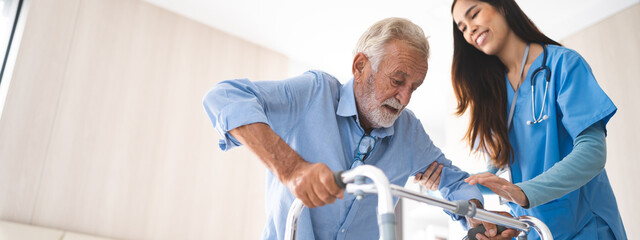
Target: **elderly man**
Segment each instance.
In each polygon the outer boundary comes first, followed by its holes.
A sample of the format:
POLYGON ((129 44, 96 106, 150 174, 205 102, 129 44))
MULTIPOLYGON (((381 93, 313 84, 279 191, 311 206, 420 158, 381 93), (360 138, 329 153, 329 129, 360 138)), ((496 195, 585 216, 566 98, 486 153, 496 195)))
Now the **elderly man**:
POLYGON ((392 184, 404 185, 409 177, 424 171, 430 163, 437 162, 447 166, 441 170, 439 190, 449 200, 471 200, 482 206, 482 197, 478 189, 462 181, 469 175, 453 165, 432 142, 419 121, 411 111, 405 109, 414 91, 423 83, 428 67, 428 43, 421 28, 405 19, 389 18, 376 23, 363 34, 356 47, 352 67, 353 79, 343 85, 334 77, 324 72, 312 71, 286 80, 251 82, 245 79, 227 81, 217 84, 204 98, 205 109, 215 128, 224 139, 219 142, 223 151, 243 144, 253 151, 269 169, 266 190, 267 222, 263 232, 263 239, 283 239, 287 213, 294 198, 300 198, 309 209, 300 216, 298 234, 299 239, 379 239, 376 217, 377 197, 370 195, 357 202, 354 196, 344 196, 333 179, 333 172, 353 168, 362 164, 370 164, 382 169, 392 184))

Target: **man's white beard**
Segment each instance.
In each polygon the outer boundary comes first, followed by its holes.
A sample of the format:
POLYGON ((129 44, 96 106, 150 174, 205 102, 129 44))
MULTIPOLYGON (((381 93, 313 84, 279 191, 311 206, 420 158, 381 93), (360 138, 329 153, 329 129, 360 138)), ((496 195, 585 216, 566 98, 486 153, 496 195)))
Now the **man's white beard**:
POLYGON ((397 99, 392 97, 387 99, 380 105, 376 105, 376 100, 378 97, 374 90, 373 81, 373 75, 370 75, 366 82, 367 86, 365 87, 359 102, 361 103, 364 110, 362 113, 364 118, 370 122, 373 128, 378 128, 382 127, 387 128, 392 126, 395 121, 401 113, 403 106, 397 99), (383 109, 386 104, 398 110, 396 114, 391 113, 385 109, 383 109))

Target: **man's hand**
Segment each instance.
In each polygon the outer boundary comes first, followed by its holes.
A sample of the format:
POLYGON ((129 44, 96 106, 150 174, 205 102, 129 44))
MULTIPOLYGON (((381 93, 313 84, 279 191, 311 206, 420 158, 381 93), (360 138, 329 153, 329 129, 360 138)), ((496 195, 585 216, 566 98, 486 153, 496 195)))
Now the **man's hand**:
POLYGON ((515 203, 523 207, 529 207, 529 202, 527 197, 521 189, 521 188, 514 184, 491 173, 486 173, 482 173, 471 176, 464 180, 471 185, 480 184, 488 188, 495 193, 503 198, 507 200, 515 203))
POLYGON ((433 162, 425 171, 424 173, 417 173, 414 178, 414 183, 418 183, 418 182, 427 189, 433 191, 437 191, 439 186, 441 174, 444 165, 440 164, 437 163, 439 162, 433 162))
MULTIPOLYGON (((500 234, 497 234, 497 229, 496 225, 488 222, 484 222, 476 219, 467 218, 468 223, 470 228, 478 227, 480 224, 484 225, 486 230, 484 234, 478 233, 475 237, 479 240, 509 240, 517 236, 519 232, 513 229, 508 229, 504 231, 500 234)), ((506 212, 493 212, 502 215, 509 217, 513 216, 506 212)))
POLYGON ((275 133, 267 124, 261 123, 244 125, 229 131, 230 134, 256 154, 260 159, 283 184, 288 187, 292 194, 303 202, 305 206, 312 208, 322 206, 334 202, 336 198, 343 198, 343 190, 338 187, 333 177, 333 173, 325 164, 319 163, 312 164, 306 161, 275 133))
POLYGON ((285 185, 289 188, 292 194, 303 202, 305 206, 312 208, 321 206, 335 202, 336 198, 343 199, 343 189, 340 189, 334 179, 333 173, 325 164, 319 163, 312 164, 307 162, 303 162, 298 165, 288 179, 284 180, 285 185))

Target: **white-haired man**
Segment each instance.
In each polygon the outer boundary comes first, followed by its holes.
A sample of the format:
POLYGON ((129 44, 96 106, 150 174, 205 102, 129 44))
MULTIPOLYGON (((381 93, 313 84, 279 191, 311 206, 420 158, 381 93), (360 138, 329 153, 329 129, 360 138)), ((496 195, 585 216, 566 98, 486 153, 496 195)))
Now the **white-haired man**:
POLYGON ((409 177, 424 171, 430 163, 437 162, 446 166, 441 171, 439 191, 449 200, 471 200, 482 206, 482 197, 478 189, 462 181, 469 175, 451 164, 431 141, 419 121, 411 111, 405 109, 414 91, 423 83, 428 67, 427 61, 429 53, 428 43, 421 28, 405 19, 389 18, 376 23, 363 34, 355 49, 352 67, 353 79, 343 85, 328 73, 311 71, 299 76, 284 80, 251 82, 245 79, 227 81, 217 84, 204 98, 205 109, 216 129, 225 138, 219 142, 223 151, 244 144, 256 154, 268 168, 266 203, 267 222, 263 232, 263 239, 283 239, 287 213, 294 198, 300 198, 309 209, 300 216, 297 235, 301 239, 379 239, 376 217, 377 196, 370 195, 357 202, 354 196, 345 196, 333 179, 333 172, 352 168, 362 164, 372 164, 383 170, 392 184, 404 185, 409 177))

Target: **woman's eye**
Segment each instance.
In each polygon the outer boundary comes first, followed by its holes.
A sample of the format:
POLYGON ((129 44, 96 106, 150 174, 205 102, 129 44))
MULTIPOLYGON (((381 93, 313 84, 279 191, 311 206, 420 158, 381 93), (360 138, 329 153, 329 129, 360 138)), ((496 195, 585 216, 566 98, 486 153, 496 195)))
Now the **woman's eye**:
POLYGON ((471 19, 473 19, 477 16, 480 11, 475 12, 472 16, 471 19))
POLYGON ((466 31, 467 27, 466 26, 462 28, 461 31, 464 32, 466 31))

